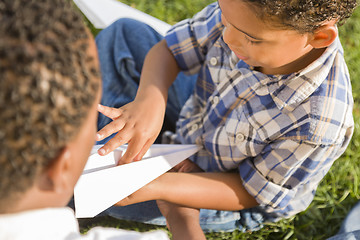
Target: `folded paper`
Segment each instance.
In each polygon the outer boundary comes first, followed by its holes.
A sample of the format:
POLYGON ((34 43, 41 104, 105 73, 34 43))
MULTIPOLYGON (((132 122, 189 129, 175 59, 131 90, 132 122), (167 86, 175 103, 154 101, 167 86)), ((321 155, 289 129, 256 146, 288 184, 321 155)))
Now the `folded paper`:
POLYGON ((88 218, 93 217, 144 186, 199 150, 199 147, 195 145, 177 145, 153 144, 140 162, 139 161, 117 166, 117 162, 126 150, 126 146, 122 146, 106 156, 101 156, 97 154, 97 149, 102 146, 94 146, 84 170, 74 190, 75 212, 77 218, 88 218))
POLYGON ((169 29, 171 25, 156 18, 150 15, 138 10, 118 1, 114 0, 74 0, 74 2, 83 13, 94 26, 96 28, 101 29, 105 28, 115 21, 121 18, 132 18, 143 22, 149 25, 161 34, 164 35, 169 29))

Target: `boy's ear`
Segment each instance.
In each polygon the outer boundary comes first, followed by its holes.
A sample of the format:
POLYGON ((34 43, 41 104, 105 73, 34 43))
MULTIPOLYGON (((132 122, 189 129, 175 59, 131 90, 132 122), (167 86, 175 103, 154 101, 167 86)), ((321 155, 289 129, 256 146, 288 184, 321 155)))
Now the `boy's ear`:
POLYGON ((66 145, 65 148, 61 152, 57 158, 53 160, 53 161, 43 172, 39 184, 40 189, 44 191, 53 191, 59 193, 67 189, 69 173, 71 165, 71 161, 70 152, 66 145))
POLYGON ((336 23, 335 19, 334 21, 328 21, 328 22, 317 29, 315 31, 312 35, 309 43, 312 47, 317 48, 322 48, 327 47, 332 44, 338 35, 338 30, 335 24, 336 23))

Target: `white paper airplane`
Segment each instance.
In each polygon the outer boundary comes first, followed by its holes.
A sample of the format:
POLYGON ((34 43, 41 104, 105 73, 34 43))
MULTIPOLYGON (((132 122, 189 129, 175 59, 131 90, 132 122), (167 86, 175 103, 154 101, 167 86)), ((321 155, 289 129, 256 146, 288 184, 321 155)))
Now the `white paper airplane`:
POLYGON ((106 156, 101 156, 97 154, 97 150, 102 146, 94 146, 91 154, 85 167, 84 171, 76 185, 74 190, 75 212, 77 218, 88 218, 93 217, 100 213, 147 184, 172 168, 179 163, 195 153, 199 150, 199 146, 195 145, 179 145, 153 144, 144 156, 142 160, 123 165, 117 166, 117 162, 126 150, 126 146, 122 146, 106 156))
POLYGON ((120 18, 132 18, 146 23, 163 35, 168 31, 171 25, 139 10, 138 10, 118 1, 114 0, 74 0, 74 2, 78 7, 94 26, 96 28, 101 29, 105 28, 120 18))

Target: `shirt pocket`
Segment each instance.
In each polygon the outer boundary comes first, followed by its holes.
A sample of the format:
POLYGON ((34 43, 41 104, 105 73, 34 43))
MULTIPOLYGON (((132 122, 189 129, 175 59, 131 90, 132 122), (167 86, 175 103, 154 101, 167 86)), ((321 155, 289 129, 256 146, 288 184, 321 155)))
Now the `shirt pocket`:
POLYGON ((224 127, 226 134, 226 138, 222 141, 226 141, 231 149, 232 157, 234 161, 240 161, 246 158, 250 157, 254 157, 260 153, 264 146, 260 140, 255 128, 252 127, 243 111, 239 111, 238 109, 234 109, 229 115, 225 123, 224 127))

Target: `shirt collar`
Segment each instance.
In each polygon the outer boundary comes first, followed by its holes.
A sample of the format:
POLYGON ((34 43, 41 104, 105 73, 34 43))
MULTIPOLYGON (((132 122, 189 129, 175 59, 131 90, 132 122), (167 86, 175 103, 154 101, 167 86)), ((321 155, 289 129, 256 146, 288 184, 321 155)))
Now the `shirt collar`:
POLYGON ((309 97, 323 82, 327 77, 338 53, 343 54, 343 51, 338 37, 325 51, 318 59, 299 72, 288 75, 271 76, 255 71, 243 61, 239 61, 236 65, 245 77, 252 89, 259 95, 270 94, 274 102, 281 111, 290 112, 294 110, 299 105, 309 97))

